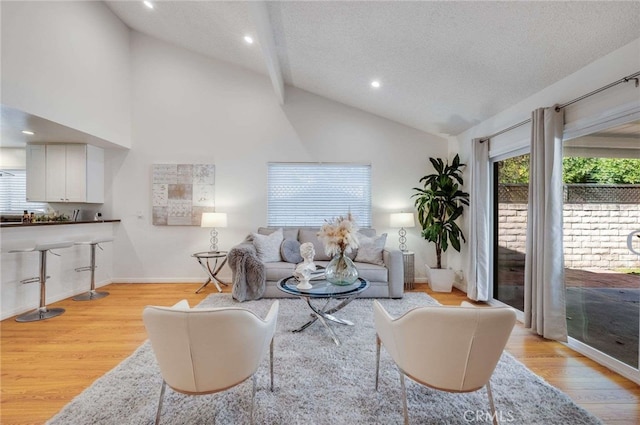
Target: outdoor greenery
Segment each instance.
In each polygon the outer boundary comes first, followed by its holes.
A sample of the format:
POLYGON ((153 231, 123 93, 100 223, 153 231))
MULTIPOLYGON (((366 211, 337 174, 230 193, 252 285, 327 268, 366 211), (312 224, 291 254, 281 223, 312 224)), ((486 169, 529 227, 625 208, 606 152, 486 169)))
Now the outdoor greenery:
POLYGON ((419 181, 424 184, 422 188, 417 187, 413 188, 416 208, 418 213, 418 220, 422 228, 422 237, 428 241, 435 243, 436 252, 437 268, 442 268, 441 259, 441 254, 447 250, 450 245, 459 252, 461 247, 461 240, 466 242, 464 235, 455 221, 462 215, 465 205, 469 205, 469 194, 460 190, 460 186, 463 185, 462 171, 466 164, 460 163, 460 157, 456 155, 451 164, 440 159, 429 158, 429 159, 437 173, 424 176, 419 181))
POLYGON ((640 268, 623 268, 619 269, 617 269, 614 271, 627 274, 640 276, 640 268))
MULTIPOLYGON (((566 184, 580 183, 611 184, 640 184, 640 159, 599 158, 565 157, 563 161, 563 179, 566 184)), ((500 183, 529 183, 529 155, 527 154, 505 160, 498 163, 500 183)))
POLYGON ((640 184, 640 159, 597 158, 568 157, 563 159, 563 179, 565 183, 589 183, 612 184, 640 184))

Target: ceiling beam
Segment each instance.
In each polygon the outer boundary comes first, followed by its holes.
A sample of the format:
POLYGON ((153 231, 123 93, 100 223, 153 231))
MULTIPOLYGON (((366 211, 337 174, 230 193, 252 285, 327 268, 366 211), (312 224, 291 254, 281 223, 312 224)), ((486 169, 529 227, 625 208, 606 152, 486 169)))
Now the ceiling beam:
POLYGON ((252 19, 256 28, 256 35, 261 48, 267 69, 275 92, 280 104, 284 106, 284 82, 279 62, 277 56, 273 28, 270 21, 266 1, 254 1, 249 3, 249 6, 252 19))

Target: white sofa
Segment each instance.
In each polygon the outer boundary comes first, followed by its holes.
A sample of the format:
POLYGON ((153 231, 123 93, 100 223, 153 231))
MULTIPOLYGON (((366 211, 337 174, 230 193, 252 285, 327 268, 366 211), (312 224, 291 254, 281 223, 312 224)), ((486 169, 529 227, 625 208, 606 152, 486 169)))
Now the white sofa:
MULTIPOLYGON (((287 261, 280 256, 279 261, 261 261, 253 241, 253 233, 241 243, 233 247, 229 252, 229 264, 232 270, 234 288, 233 293, 235 298, 241 301, 260 298, 278 298, 293 297, 279 290, 276 285, 279 280, 293 275, 297 263, 287 261)), ((382 253, 382 264, 376 264, 360 261, 354 261, 360 276, 370 282, 370 287, 360 295, 361 297, 378 298, 402 298, 404 291, 404 276, 402 252, 396 249, 383 248, 382 253)), ((314 244, 315 251, 314 264, 326 267, 330 259, 326 254, 323 246, 317 237, 318 228, 283 228, 284 240, 294 240, 301 244, 309 241, 314 244)), ((358 232, 367 237, 377 237, 375 229, 363 228, 358 232)), ((260 235, 269 235, 278 229, 260 227, 256 233, 260 235)), ((349 255, 358 260, 357 253, 349 255)))

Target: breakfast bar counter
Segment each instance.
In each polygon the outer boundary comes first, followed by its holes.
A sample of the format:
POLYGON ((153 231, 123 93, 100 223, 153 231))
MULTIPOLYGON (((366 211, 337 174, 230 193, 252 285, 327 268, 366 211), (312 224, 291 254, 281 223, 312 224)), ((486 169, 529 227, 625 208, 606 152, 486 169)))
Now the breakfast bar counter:
POLYGON ((39 257, 37 252, 9 252, 13 250, 26 250, 40 244, 62 241, 69 241, 74 243, 69 247, 53 250, 54 255, 49 255, 47 262, 47 275, 51 275, 46 284, 46 303, 48 304, 86 292, 89 287, 90 276, 88 272, 76 272, 76 268, 85 268, 91 263, 90 252, 86 245, 80 245, 76 243, 105 238, 114 238, 114 242, 101 244, 102 249, 96 259, 95 280, 96 288, 111 283, 113 272, 113 254, 117 240, 120 219, 96 221, 67 221, 23 223, 4 222, 0 224, 0 240, 1 244, 0 261, 1 320, 38 308, 38 298, 39 290, 38 283, 21 283, 22 280, 32 278, 38 274, 39 257))
POLYGON ((92 220, 90 221, 43 221, 30 223, 14 222, 0 222, 0 228, 23 228, 38 226, 65 225, 88 224, 111 223, 118 223, 122 220, 100 220, 98 221, 92 220))

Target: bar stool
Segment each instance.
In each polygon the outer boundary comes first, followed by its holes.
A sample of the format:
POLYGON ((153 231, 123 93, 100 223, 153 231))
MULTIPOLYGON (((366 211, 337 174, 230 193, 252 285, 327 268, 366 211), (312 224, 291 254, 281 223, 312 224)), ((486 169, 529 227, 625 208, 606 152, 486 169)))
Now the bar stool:
POLYGON ((64 313, 66 309, 60 308, 47 308, 45 304, 46 302, 46 280, 51 276, 47 276, 47 253, 50 251, 52 255, 61 256, 50 250, 64 248, 72 246, 74 242, 68 241, 53 242, 38 244, 33 248, 10 250, 9 253, 16 253, 33 252, 38 251, 40 255, 39 268, 40 272, 40 276, 22 280, 21 283, 24 284, 40 281, 40 303, 38 309, 15 318, 17 322, 29 322, 42 320, 54 317, 64 313))
POLYGON ((74 301, 88 301, 103 298, 110 294, 107 292, 99 292, 95 290, 95 275, 96 263, 95 259, 96 251, 96 246, 102 250, 101 243, 112 242, 114 238, 110 237, 102 237, 104 238, 99 238, 89 241, 76 242, 75 245, 90 245, 91 249, 91 262, 89 266, 81 267, 74 270, 78 272, 91 270, 91 280, 90 291, 79 295, 73 298, 74 301))

